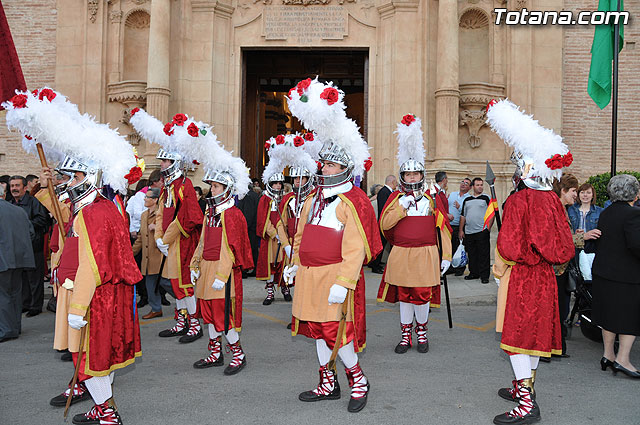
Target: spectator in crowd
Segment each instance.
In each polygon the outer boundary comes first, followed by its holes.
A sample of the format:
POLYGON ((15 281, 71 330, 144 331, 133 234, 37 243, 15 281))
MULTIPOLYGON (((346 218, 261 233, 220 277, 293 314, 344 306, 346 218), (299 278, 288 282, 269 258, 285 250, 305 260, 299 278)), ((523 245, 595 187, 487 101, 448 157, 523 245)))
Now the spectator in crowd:
POLYGON ((39 188, 39 177, 33 174, 29 174, 24 178, 26 178, 27 184, 27 192, 32 195, 35 195, 39 188))
POLYGON ((283 195, 286 194, 287 194, 293 191, 293 187, 290 183, 286 182, 285 182, 283 186, 283 195))
POLYGON ((473 193, 463 200, 460 217, 458 237, 462 240, 468 257, 469 267, 469 275, 465 276, 464 280, 471 280, 480 278, 482 283, 485 284, 489 282, 490 262, 490 230, 493 223, 493 217, 486 228, 484 228, 484 216, 490 201, 489 197, 483 194, 484 188, 483 178, 477 177, 472 180, 472 184, 473 193))
MULTIPOLYGON (((245 197, 237 202, 237 206, 243 214, 247 223, 248 232, 254 264, 257 264, 259 249, 259 239, 256 232, 257 222, 257 216, 258 206, 260 199, 260 195, 254 190, 249 190, 245 197)), ((243 278, 250 276, 255 276, 255 267, 254 269, 243 271, 243 278)))
POLYGON ((601 232, 600 238, 588 243, 587 250, 596 253, 593 265, 593 321, 602 328, 604 351, 600 367, 605 371, 609 366, 614 374, 621 372, 632 378, 640 379, 640 372, 630 361, 629 355, 636 336, 640 335, 640 209, 631 206, 639 200, 640 184, 636 178, 630 175, 621 174, 613 177, 606 187, 613 204, 602 212, 597 227, 601 232), (620 340, 617 354, 613 351, 616 334, 620 340))
POLYGON ((162 316, 162 310, 161 297, 159 291, 155 291, 162 260, 162 254, 157 247, 155 241, 155 221, 157 209, 158 199, 160 195, 160 189, 156 188, 150 188, 145 195, 145 205, 146 209, 141 216, 139 233, 133 245, 133 250, 134 256, 141 255, 141 271, 144 277, 148 301, 152 310, 141 319, 150 319, 162 316))
POLYGON ((27 311, 27 317, 32 317, 41 313, 44 301, 44 277, 45 269, 44 242, 45 236, 51 223, 48 212, 36 198, 30 195, 27 191, 27 183, 26 178, 19 176, 12 176, 10 180, 10 188, 13 198, 13 204, 19 206, 25 210, 33 227, 35 235, 33 239, 32 244, 35 262, 35 270, 31 270, 23 272, 23 282, 22 291, 23 301, 22 305, 23 311, 27 311))
POLYGON ((204 214, 205 211, 207 206, 206 200, 202 189, 200 186, 195 186, 194 189, 196 193, 198 199, 198 203, 203 214, 204 214))
MULTIPOLYGON (((146 211, 145 200, 146 194, 148 190, 148 179, 142 179, 136 184, 135 193, 128 201, 126 207, 126 211, 129 216, 129 230, 131 243, 134 244, 139 235, 141 224, 141 217, 144 211, 146 211)), ((141 281, 136 284, 136 291, 140 298, 136 307, 140 308, 148 304, 148 295, 146 289, 144 277, 141 281)), ((134 255, 134 259, 140 269, 142 258, 140 252, 138 255, 134 255)))
POLYGON ((23 209, 10 204, 4 200, 5 195, 4 186, 0 184, 0 246, 3 246, 0 250, 0 343, 18 337, 21 330, 21 296, 22 276, 26 269, 33 269, 35 265, 32 242, 35 235, 33 227, 26 213, 23 209))
POLYGON ((567 209, 573 233, 578 233, 587 232, 597 227, 598 220, 603 208, 596 205, 596 194, 592 185, 588 183, 584 183, 578 188, 577 193, 578 202, 569 206, 567 209))
MULTIPOLYGON (((383 209, 391 193, 396 190, 397 184, 397 178, 393 175, 388 175, 385 180, 385 184, 378 192, 376 197, 377 201, 377 218, 381 215, 383 209)), ((369 263, 369 266, 374 273, 381 274, 384 272, 384 264, 382 264, 382 258, 384 253, 384 249, 387 243, 386 239, 383 237, 382 233, 380 233, 383 249, 379 255, 374 260, 369 263)))
MULTIPOLYGON (((452 229, 452 253, 455 253, 460 244, 459 232, 460 228, 460 217, 462 209, 462 204, 465 199, 470 196, 471 184, 471 179, 465 177, 460 183, 459 190, 450 194, 448 198, 450 222, 452 229)), ((465 265, 461 267, 455 268, 451 267, 447 273, 455 273, 455 276, 462 276, 466 267, 465 265)))
MULTIPOLYGON (((435 186, 436 192, 434 198, 436 203, 440 203, 443 207, 443 211, 449 211, 449 204, 446 192, 448 184, 448 178, 446 172, 442 171, 438 171, 435 175, 435 186)), ((453 215, 450 213, 447 214, 449 221, 453 220, 453 215)))
POLYGON ((8 175, 4 175, 0 176, 0 186, 4 186, 5 192, 4 190, 5 196, 5 200, 8 202, 12 202, 13 198, 10 191, 10 184, 9 186, 10 176, 8 175))
POLYGON ((377 206, 378 204, 377 195, 380 190, 383 186, 379 184, 373 184, 375 185, 371 186, 370 191, 369 198, 371 202, 374 209, 375 215, 376 213, 376 218, 378 218, 378 210, 377 206))

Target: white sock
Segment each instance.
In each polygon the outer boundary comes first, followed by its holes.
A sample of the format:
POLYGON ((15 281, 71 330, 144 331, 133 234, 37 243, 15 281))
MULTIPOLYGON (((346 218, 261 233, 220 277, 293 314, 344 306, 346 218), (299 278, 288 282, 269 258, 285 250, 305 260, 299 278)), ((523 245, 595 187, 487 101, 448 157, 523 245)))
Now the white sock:
POLYGON ((400 302, 400 318, 401 324, 411 324, 413 323, 414 315, 414 305, 410 303, 400 302))
POLYGON ((181 310, 185 308, 186 308, 185 300, 183 299, 176 299, 176 309, 180 311, 181 310))
POLYGON ((321 366, 325 365, 329 362, 331 355, 332 350, 329 349, 326 343, 323 339, 316 339, 316 345, 318 360, 321 366))
POLYGON ((188 313, 191 315, 195 315, 197 310, 196 304, 196 300, 195 296, 188 296, 190 297, 185 297, 183 300, 187 309, 188 313))
POLYGON ((221 333, 215 330, 215 328, 213 324, 208 324, 208 328, 209 336, 210 339, 214 339, 218 337, 221 333))
POLYGON ((230 328, 226 336, 227 341, 229 344, 233 344, 239 341, 239 336, 238 332, 234 329, 232 328, 231 330, 230 328))
POLYGON ((536 370, 538 367, 540 357, 538 356, 532 356, 531 354, 530 358, 531 368, 532 370, 536 370))
POLYGON ((420 305, 415 305, 414 307, 415 311, 416 323, 424 324, 427 323, 429 314, 430 303, 428 301, 428 303, 420 305))
POLYGON ((110 384, 113 385, 114 380, 115 376, 114 372, 111 372, 109 375, 110 380, 110 384))
POLYGON ((351 368, 357 364, 358 360, 357 354, 355 353, 353 341, 348 344, 342 347, 338 350, 338 354, 343 364, 347 368, 351 368))
POLYGON ((105 402, 112 397, 112 389, 109 376, 101 376, 97 377, 93 377, 85 381, 86 386, 96 405, 99 405, 105 402))
POLYGON ((530 356, 526 354, 516 354, 509 356, 516 380, 519 380, 531 378, 531 363, 530 356))
POLYGON ((267 281, 267 283, 272 283, 274 280, 274 275, 270 275, 267 281))

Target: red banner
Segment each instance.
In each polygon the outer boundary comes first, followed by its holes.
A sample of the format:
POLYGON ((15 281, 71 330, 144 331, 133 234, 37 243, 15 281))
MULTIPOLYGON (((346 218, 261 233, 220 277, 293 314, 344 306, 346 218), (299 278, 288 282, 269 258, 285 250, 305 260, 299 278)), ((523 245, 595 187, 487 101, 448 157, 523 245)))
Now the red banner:
MULTIPOLYGON (((10 99, 15 93, 15 89, 26 91, 26 85, 8 23, 1 2, 0 5, 0 103, 10 99)), ((0 106, 0 110, 5 109, 0 106)))

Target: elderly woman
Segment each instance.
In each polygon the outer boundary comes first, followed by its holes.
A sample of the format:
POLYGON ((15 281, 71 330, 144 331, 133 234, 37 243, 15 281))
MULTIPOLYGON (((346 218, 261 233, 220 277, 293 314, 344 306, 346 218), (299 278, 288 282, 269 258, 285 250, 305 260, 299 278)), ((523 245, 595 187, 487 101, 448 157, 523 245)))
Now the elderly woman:
POLYGON ((601 237, 587 245, 587 251, 595 251, 596 256, 593 265, 593 318, 596 324, 602 327, 604 346, 604 354, 601 360, 601 368, 605 371, 610 366, 614 374, 621 372, 632 378, 640 379, 640 373, 631 363, 629 357, 631 348, 636 336, 640 335, 640 209, 632 206, 639 198, 640 184, 635 177, 625 174, 614 176, 606 187, 613 204, 602 212, 597 226, 601 233, 601 237), (616 333, 619 337, 619 347, 617 355, 613 352, 616 333))

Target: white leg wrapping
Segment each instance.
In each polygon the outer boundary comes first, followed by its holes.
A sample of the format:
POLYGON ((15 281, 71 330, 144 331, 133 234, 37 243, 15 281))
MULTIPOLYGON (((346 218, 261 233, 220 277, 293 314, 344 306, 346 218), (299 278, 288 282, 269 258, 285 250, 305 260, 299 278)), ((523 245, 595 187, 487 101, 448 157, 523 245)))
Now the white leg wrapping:
POLYGON ((186 308, 185 300, 184 298, 182 299, 176 299, 176 306, 177 310, 181 310, 185 308, 186 308))
POLYGON ((267 281, 267 283, 272 283, 274 280, 274 275, 270 275, 267 281))
POLYGON ((416 322, 422 324, 427 323, 429 314, 430 303, 425 303, 427 304, 418 305, 414 305, 415 312, 416 322))
POLYGON ((99 377, 93 377, 85 381, 86 386, 96 405, 98 405, 103 403, 112 397, 112 389, 110 380, 109 376, 101 376, 99 377))
POLYGON ((214 339, 218 337, 221 333, 216 331, 214 325, 212 324, 208 324, 208 329, 209 337, 210 339, 214 339))
POLYGON ((509 356, 516 380, 528 379, 532 377, 531 370, 531 363, 530 356, 525 354, 517 354, 509 356))
POLYGON ((540 357, 538 356, 530 356, 531 369, 535 371, 538 367, 540 357))
POLYGON ((410 303, 400 302, 400 320, 402 324, 411 324, 413 323, 414 315, 414 305, 410 303))
POLYGON ((185 307, 190 315, 195 315, 197 310, 196 304, 196 300, 195 296, 184 297, 183 301, 185 305, 185 307))
POLYGON ((226 336, 226 339, 229 344, 233 344, 237 342, 239 340, 239 336, 238 332, 234 329, 233 328, 229 330, 226 336))
POLYGON ((323 339, 316 339, 316 345, 317 353, 319 364, 322 366, 326 365, 330 360, 331 352, 326 343, 323 339))
POLYGON ((348 344, 342 347, 338 350, 338 354, 345 368, 351 368, 355 366, 358 362, 358 358, 355 352, 354 348, 353 341, 348 344))

